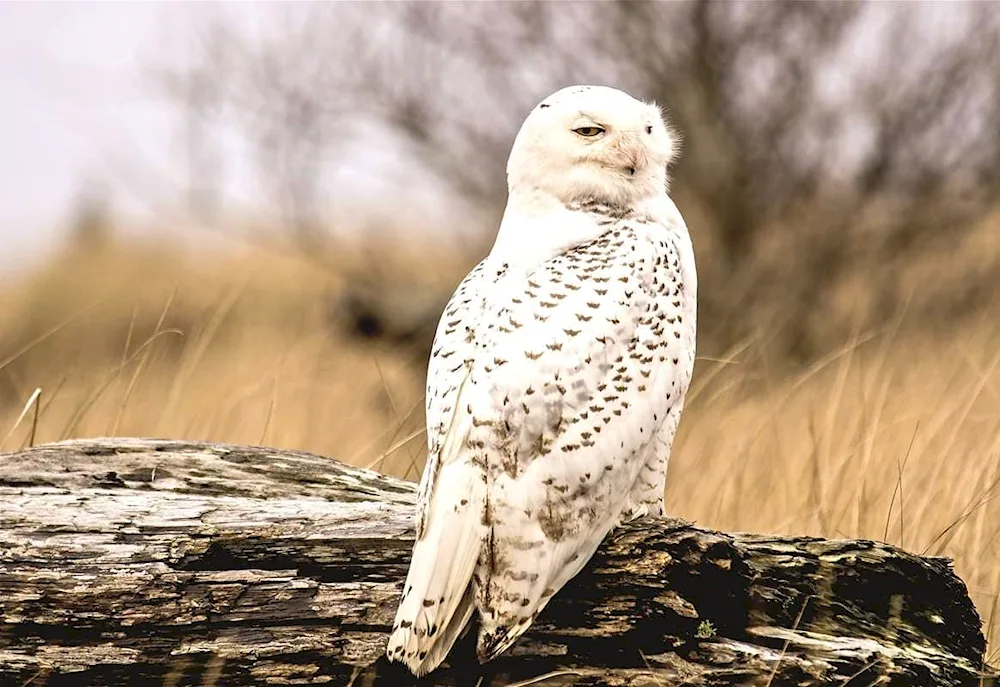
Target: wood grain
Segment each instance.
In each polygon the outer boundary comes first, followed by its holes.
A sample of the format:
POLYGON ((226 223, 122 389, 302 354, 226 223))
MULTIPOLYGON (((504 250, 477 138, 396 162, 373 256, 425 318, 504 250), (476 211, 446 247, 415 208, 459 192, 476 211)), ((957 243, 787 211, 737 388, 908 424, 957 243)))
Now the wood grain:
POLYGON ((308 453, 216 444, 115 438, 63 442, 0 455, 0 685, 475 685, 495 687, 526 681, 547 687, 570 685, 983 685, 996 683, 983 662, 985 645, 980 620, 964 586, 946 559, 919 557, 881 543, 720 533, 670 519, 644 521, 620 530, 607 540, 586 569, 555 597, 524 638, 501 658, 483 667, 475 662, 471 636, 457 644, 449 664, 419 683, 381 657, 412 546, 414 485, 308 453))

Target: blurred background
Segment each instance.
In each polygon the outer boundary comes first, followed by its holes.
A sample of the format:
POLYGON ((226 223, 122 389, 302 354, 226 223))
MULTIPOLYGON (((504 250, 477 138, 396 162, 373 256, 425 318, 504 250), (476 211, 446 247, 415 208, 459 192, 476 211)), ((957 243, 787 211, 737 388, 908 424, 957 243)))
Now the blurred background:
POLYGON ((80 435, 139 435, 263 444, 308 450, 415 480, 424 462, 422 397, 427 353, 438 315, 459 280, 489 250, 505 201, 504 161, 523 116, 548 93, 573 83, 607 84, 663 105, 683 138, 683 155, 672 170, 671 193, 690 226, 700 270, 699 354, 693 387, 671 463, 667 497, 672 513, 718 528, 870 538, 954 558, 993 636, 1000 628, 1000 206, 1000 13, 995 3, 602 3, 342 3, 321 4, 3 3, 0 7, 0 189, 0 438, 2 450, 80 435))

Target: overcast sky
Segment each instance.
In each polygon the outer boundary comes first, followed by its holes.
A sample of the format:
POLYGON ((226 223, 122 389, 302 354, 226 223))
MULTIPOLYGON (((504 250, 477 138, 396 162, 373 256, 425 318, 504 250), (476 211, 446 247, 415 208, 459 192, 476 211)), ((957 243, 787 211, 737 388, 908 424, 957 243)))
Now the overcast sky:
POLYGON ((157 18, 163 6, 151 3, 52 3, 0 2, 0 90, 5 105, 0 109, 0 182, 4 199, 0 207, 0 233, 6 249, 0 253, 0 265, 18 264, 53 238, 83 177, 105 178, 119 162, 143 155, 166 163, 162 142, 169 136, 171 123, 157 102, 141 91, 140 67, 157 32, 157 18))
MULTIPOLYGON (((278 5, 269 3, 33 2, 0 2, 0 88, 4 106, 0 108, 0 185, 4 197, 0 207, 0 269, 29 264, 58 238, 83 183, 92 178, 110 185, 116 213, 139 219, 119 223, 129 228, 144 226, 143 219, 172 217, 186 182, 179 109, 158 90, 153 75, 156 68, 187 63, 185 50, 208 20, 224 12, 227 20, 245 27, 269 24, 278 5)), ((341 168, 325 182, 342 186, 346 182, 360 202, 383 184, 393 185, 390 171, 372 172, 391 151, 368 149, 364 153, 367 169, 341 168)), ((227 151, 227 196, 242 202, 255 202, 262 194, 254 185, 253 163, 238 151, 227 151)))

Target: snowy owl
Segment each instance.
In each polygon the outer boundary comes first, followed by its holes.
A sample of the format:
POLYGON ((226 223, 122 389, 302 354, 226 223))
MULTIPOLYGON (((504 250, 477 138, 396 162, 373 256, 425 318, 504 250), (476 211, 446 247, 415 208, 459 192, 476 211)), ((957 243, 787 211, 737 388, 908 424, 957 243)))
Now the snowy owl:
POLYGON ((555 92, 530 112, 514 141, 507 167, 509 198, 492 251, 459 285, 438 325, 429 365, 426 402, 429 455, 419 488, 415 546, 386 654, 420 676, 439 666, 476 611, 479 615, 478 658, 484 663, 507 649, 531 624, 555 593, 581 570, 616 523, 663 512, 665 470, 695 361, 696 275, 693 250, 684 220, 667 194, 667 170, 676 142, 658 107, 608 87, 574 86, 555 92))

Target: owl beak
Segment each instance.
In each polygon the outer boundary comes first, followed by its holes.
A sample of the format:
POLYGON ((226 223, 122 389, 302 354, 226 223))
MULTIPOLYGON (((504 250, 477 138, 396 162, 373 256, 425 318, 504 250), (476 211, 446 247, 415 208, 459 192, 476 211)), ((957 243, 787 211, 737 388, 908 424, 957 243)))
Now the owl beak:
POLYGON ((621 156, 623 170, 627 176, 633 177, 646 166, 648 161, 645 147, 637 135, 629 134, 624 134, 621 138, 618 147, 621 156))

